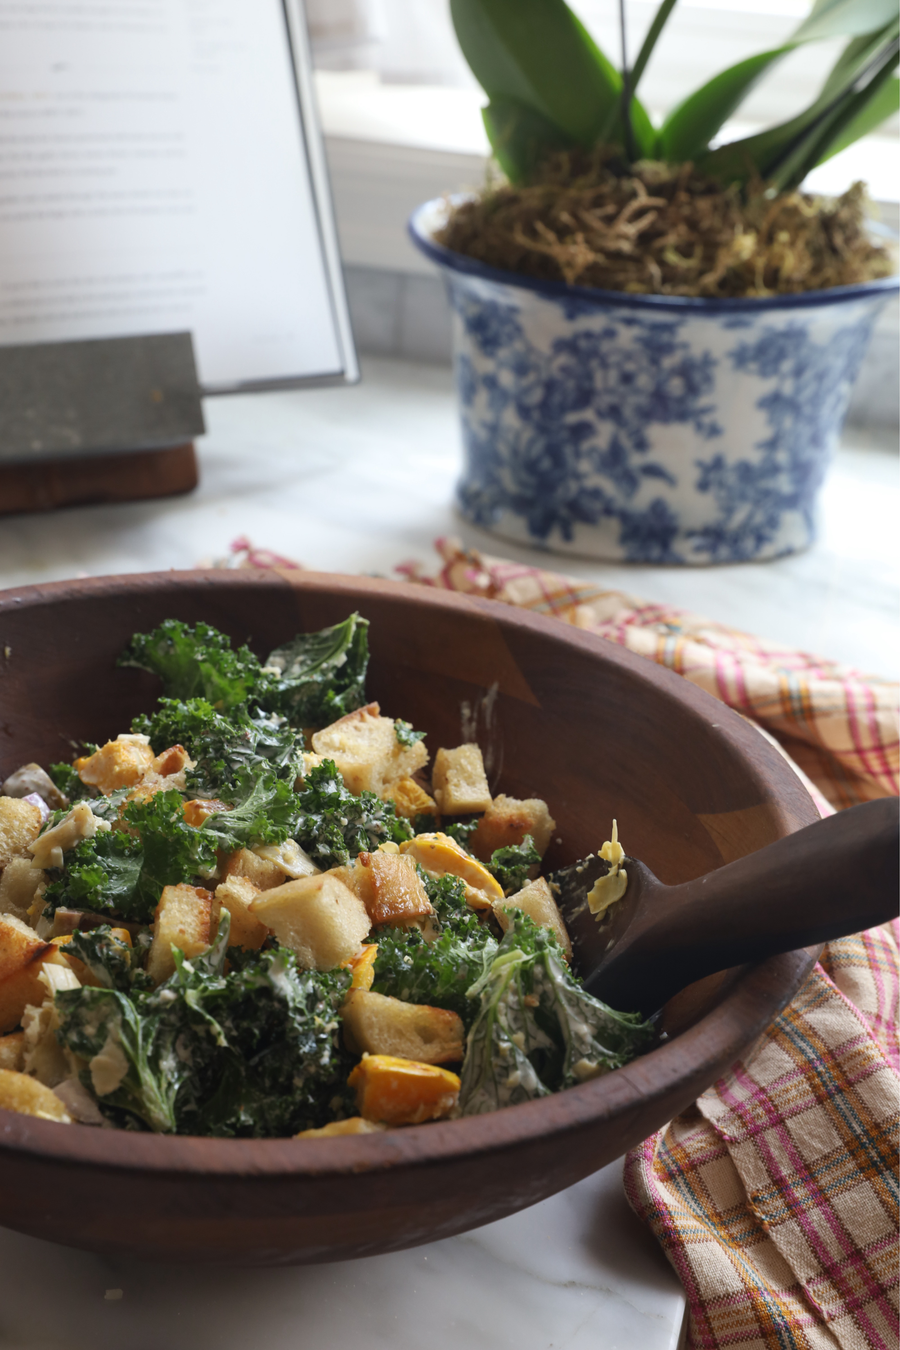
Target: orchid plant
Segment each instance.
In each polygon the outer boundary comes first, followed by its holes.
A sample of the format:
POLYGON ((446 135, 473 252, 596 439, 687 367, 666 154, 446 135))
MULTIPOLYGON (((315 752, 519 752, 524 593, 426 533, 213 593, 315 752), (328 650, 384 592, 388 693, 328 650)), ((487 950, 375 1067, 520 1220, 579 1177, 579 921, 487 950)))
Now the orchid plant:
POLYGON ((622 59, 618 69, 599 48, 564 0, 450 0, 453 21, 464 56, 490 99, 482 114, 495 158, 512 183, 522 183, 552 151, 607 145, 616 148, 627 163, 650 159, 680 164, 688 162, 726 184, 762 181, 777 192, 796 188, 813 168, 874 129, 900 107, 897 70, 900 27, 896 0, 816 0, 807 16, 782 46, 751 56, 718 74, 690 95, 656 126, 637 96, 641 78, 677 0, 662 0, 634 62, 627 62, 624 0, 619 0, 622 59), (791 119, 739 140, 718 144, 719 133, 760 79, 788 54, 803 43, 840 37, 848 39, 813 103, 791 119))

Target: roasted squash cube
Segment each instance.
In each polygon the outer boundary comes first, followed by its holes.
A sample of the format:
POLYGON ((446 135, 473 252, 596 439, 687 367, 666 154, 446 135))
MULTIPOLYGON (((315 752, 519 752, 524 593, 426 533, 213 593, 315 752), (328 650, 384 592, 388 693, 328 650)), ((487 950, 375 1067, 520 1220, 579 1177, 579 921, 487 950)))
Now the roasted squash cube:
POLYGON ((377 851, 359 854, 354 873, 355 888, 365 904, 373 926, 388 925, 405 926, 434 913, 412 857, 390 852, 377 851))
POLYGON ((63 1103, 52 1090, 25 1073, 0 1068, 0 1108, 22 1114, 71 1124, 71 1120, 63 1103))
POLYGON ((135 786, 152 767, 156 758, 146 736, 125 734, 107 743, 90 756, 77 759, 73 766, 84 784, 97 787, 103 795, 108 795, 119 788, 135 786))
POLYGON ((427 763, 428 756, 423 741, 418 741, 411 746, 404 745, 397 738, 394 719, 380 716, 379 704, 372 703, 347 715, 312 736, 312 748, 315 753, 334 762, 348 789, 355 794, 368 789, 382 796, 388 785, 412 776, 427 763))
POLYGON ((416 780, 408 776, 388 785, 383 794, 386 799, 393 801, 397 814, 414 821, 417 815, 431 815, 438 819, 438 809, 435 801, 416 780))
POLYGON ((345 963, 351 972, 351 989, 370 990, 374 980, 374 967, 378 951, 378 943, 364 945, 358 954, 345 963))
POLYGON ((197 956, 209 948, 216 935, 219 910, 218 901, 210 891, 183 883, 165 887, 156 908, 153 927, 153 937, 147 960, 147 972, 157 986, 174 973, 175 965, 172 946, 179 948, 187 958, 197 956))
POLYGON ((432 779, 433 793, 440 812, 445 815, 479 813, 487 810, 491 803, 491 795, 485 772, 481 748, 476 744, 466 744, 452 749, 440 748, 435 758, 432 779))
POLYGON ((343 1120, 329 1122, 325 1127, 308 1129, 300 1132, 294 1138, 320 1138, 359 1135, 382 1132, 387 1128, 384 1124, 366 1120, 361 1117, 357 1116, 343 1120))
POLYGON ((486 868, 462 849, 452 838, 440 832, 417 835, 414 839, 403 842, 400 846, 401 855, 410 857, 432 876, 439 876, 449 873, 459 877, 465 884, 467 903, 476 910, 489 910, 492 904, 503 897, 502 887, 486 868))
POLYGON ((496 902, 493 907, 494 913, 503 931, 508 931, 511 925, 513 911, 518 910, 529 916, 536 924, 549 928, 558 938, 567 958, 571 957, 572 948, 568 933, 548 882, 542 877, 528 883, 525 887, 511 896, 496 902))
POLYGON ((468 842, 472 852, 485 862, 489 862, 495 849, 521 844, 527 834, 531 836, 536 850, 542 857, 546 851, 556 825, 544 801, 536 798, 520 800, 502 794, 493 800, 478 823, 468 842))
POLYGON ((22 856, 34 844, 42 825, 41 811, 34 804, 18 798, 2 796, 0 800, 0 868, 5 868, 12 858, 22 856))
POLYGON ((460 1080, 456 1074, 437 1066, 386 1055, 365 1055, 349 1075, 347 1084, 356 1090, 358 1111, 366 1119, 392 1125, 415 1124, 450 1116, 458 1099, 460 1080))
POLYGON ((253 950, 259 949, 270 932, 251 911, 250 906, 261 893, 258 887, 247 877, 232 875, 217 887, 215 894, 221 909, 229 911, 231 922, 228 945, 253 950))
POLYGON ((351 989, 341 1007, 344 1041, 350 1053, 392 1056, 429 1064, 457 1063, 463 1059, 465 1033, 463 1023, 457 1014, 447 1010, 408 1002, 360 989, 351 989))
POLYGON ((301 878, 264 892, 251 903, 250 912, 276 935, 280 943, 293 951, 304 968, 330 970, 357 955, 371 925, 365 904, 340 878, 329 872, 301 878))

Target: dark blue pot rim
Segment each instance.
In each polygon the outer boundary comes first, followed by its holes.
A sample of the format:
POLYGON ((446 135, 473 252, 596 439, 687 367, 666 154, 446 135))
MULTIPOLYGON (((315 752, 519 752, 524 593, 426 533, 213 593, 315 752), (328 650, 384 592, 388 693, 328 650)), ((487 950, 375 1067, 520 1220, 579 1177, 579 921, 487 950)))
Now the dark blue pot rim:
POLYGON ((490 266, 435 242, 422 224, 422 218, 443 205, 443 199, 433 199, 417 208, 409 218, 407 229, 412 242, 429 259, 444 268, 488 281, 560 299, 575 299, 605 307, 612 306, 700 313, 709 317, 734 312, 806 308, 843 303, 895 292, 900 286, 900 276, 896 275, 863 283, 807 292, 766 297, 749 297, 725 299, 634 294, 534 278, 490 266))

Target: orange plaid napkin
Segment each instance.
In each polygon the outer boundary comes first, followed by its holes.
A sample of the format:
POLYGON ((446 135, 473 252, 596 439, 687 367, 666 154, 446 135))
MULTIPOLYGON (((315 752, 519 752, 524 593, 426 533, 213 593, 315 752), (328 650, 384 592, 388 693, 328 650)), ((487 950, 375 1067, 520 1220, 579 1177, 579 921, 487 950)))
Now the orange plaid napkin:
MULTIPOLYGON (((895 924, 829 944, 812 976, 751 1056, 701 1095, 696 1104, 627 1155, 625 1190, 632 1207, 652 1228, 685 1287, 690 1305, 689 1344, 699 1350, 894 1350, 898 1341, 897 1292, 898 990, 900 986, 900 927, 895 924)), ((824 814, 860 801, 898 793, 898 686, 761 640, 694 615, 530 567, 466 551, 454 540, 439 540, 443 566, 436 577, 423 576, 417 562, 396 569, 411 580, 495 599, 534 610, 597 633, 682 674, 752 720, 781 747, 809 787, 824 814)), ((229 565, 297 567, 238 540, 229 565)))

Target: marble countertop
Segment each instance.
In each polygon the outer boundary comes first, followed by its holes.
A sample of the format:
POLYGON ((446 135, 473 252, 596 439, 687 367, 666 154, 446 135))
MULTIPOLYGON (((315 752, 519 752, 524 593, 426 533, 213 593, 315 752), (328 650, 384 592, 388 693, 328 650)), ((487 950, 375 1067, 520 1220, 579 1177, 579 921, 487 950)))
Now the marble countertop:
MULTIPOLYGON (((0 519, 0 587, 98 573, 189 567, 224 555, 238 535, 318 569, 389 574, 408 558, 434 566, 433 539, 451 533, 489 552, 536 562, 605 585, 703 612, 722 621, 892 677, 900 669, 897 446, 870 433, 848 434, 824 490, 821 541, 806 554, 771 563, 684 570, 614 565, 529 553, 467 527, 450 505, 460 452, 450 373, 442 368, 370 360, 360 387, 223 398, 207 403, 208 435, 199 443, 202 483, 196 494, 175 500, 0 519)), ((242 1272, 146 1266, 79 1253, 0 1230, 0 1350, 139 1350, 164 1343, 172 1350, 215 1344, 220 1350, 357 1344, 365 1350, 507 1350, 675 1350, 684 1314, 682 1289, 653 1239, 626 1207, 618 1163, 526 1212, 468 1234, 404 1253, 326 1267, 242 1272)))

